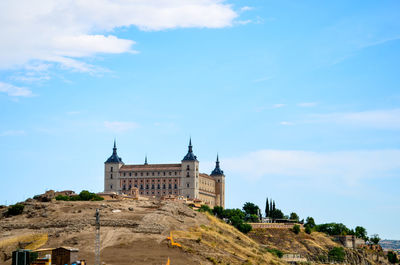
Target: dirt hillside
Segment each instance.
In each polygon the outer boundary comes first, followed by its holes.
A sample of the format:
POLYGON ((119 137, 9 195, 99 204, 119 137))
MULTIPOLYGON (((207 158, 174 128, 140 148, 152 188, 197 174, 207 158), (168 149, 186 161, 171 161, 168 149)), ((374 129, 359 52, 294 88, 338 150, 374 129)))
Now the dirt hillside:
POLYGON ((11 252, 17 248, 28 248, 32 249, 65 246, 79 248, 79 258, 85 260, 90 264, 94 263, 95 221, 94 215, 96 208, 100 208, 101 218, 101 260, 106 264, 124 265, 139 264, 165 264, 169 256, 172 264, 182 265, 197 264, 278 264, 282 263, 278 258, 269 253, 260 250, 259 244, 241 233, 232 227, 210 216, 194 211, 182 203, 176 202, 144 201, 70 202, 45 202, 27 201, 22 215, 10 217, 3 217, 6 208, 0 209, 0 264, 11 264, 11 252), (172 247, 167 238, 171 231, 176 242, 180 243, 182 247, 172 247))

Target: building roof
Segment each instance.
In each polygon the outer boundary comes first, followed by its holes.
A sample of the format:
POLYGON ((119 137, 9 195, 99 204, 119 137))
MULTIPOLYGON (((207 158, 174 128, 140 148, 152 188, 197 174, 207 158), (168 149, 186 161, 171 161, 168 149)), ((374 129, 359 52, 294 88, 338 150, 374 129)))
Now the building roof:
POLYGON ((207 174, 204 173, 200 173, 199 176, 203 178, 207 178, 215 181, 215 179, 211 176, 207 174))
POLYGON ((105 163, 121 163, 123 164, 122 158, 117 155, 116 141, 114 139, 114 144, 113 151, 112 155, 109 157, 105 163))
POLYGON ((181 164, 140 164, 138 165, 124 165, 120 168, 120 172, 139 171, 153 171, 172 170, 181 170, 181 164))
POLYGON ((192 147, 191 139, 190 139, 188 148, 188 152, 182 160, 183 161, 198 161, 196 156, 194 155, 192 147))
POLYGON ((211 176, 224 175, 224 173, 222 169, 221 171, 220 165, 219 158, 217 154, 216 166, 214 170, 212 171, 211 176))

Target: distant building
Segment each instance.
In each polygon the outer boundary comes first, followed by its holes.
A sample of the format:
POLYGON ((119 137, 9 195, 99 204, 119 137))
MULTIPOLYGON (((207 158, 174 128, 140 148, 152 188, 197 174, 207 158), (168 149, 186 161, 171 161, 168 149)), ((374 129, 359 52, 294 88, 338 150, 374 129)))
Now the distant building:
POLYGON ((365 246, 365 240, 364 240, 361 238, 359 238, 354 235, 338 235, 336 236, 335 237, 336 241, 337 241, 344 245, 345 247, 354 249, 362 247, 364 244, 365 246))
POLYGON ((118 194, 128 194, 132 188, 137 188, 140 195, 145 196, 153 196, 161 198, 163 196, 169 195, 182 196, 189 199, 198 199, 212 206, 225 206, 225 175, 221 169, 218 154, 215 168, 210 175, 199 172, 199 162, 193 152, 193 148, 190 139, 187 153, 181 161, 181 163, 171 164, 148 164, 146 156, 144 164, 126 165, 118 155, 115 141, 112 155, 105 161, 104 182, 104 193, 116 192, 118 194))

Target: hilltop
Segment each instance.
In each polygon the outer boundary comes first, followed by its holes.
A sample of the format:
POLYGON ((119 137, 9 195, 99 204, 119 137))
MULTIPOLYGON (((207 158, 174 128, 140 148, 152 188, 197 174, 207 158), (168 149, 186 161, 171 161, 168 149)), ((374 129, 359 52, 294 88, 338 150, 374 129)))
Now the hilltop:
MULTIPOLYGON (((94 215, 97 207, 101 210, 101 258, 104 263, 121 265, 130 264, 164 264, 169 256, 172 264, 185 265, 194 264, 287 264, 273 254, 271 250, 279 250, 285 253, 298 253, 316 264, 321 262, 331 248, 340 245, 324 234, 315 232, 309 235, 302 231, 296 236, 290 229, 256 229, 245 235, 232 226, 211 215, 198 212, 179 202, 151 200, 147 201, 134 200, 108 201, 78 201, 72 202, 64 201, 38 202, 34 200, 27 200, 22 214, 10 217, 2 216, 7 208, 0 208, 0 264, 11 264, 10 253, 17 248, 28 248, 32 249, 63 246, 67 246, 79 249, 79 258, 84 259, 90 264, 94 263, 95 220, 94 215), (167 238, 172 233, 174 241, 182 246, 173 248, 167 238)), ((354 250, 346 249, 346 264, 375 264, 376 256, 363 250, 354 250)))

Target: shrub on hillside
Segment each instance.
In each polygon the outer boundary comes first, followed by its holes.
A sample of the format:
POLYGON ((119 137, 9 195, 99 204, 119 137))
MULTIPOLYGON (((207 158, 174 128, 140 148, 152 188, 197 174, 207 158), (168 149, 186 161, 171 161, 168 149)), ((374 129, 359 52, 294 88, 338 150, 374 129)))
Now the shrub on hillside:
POLYGON ((341 247, 335 247, 328 252, 328 257, 329 261, 339 262, 343 262, 345 257, 345 252, 343 248, 341 247))
POLYGON ((393 264, 397 263, 399 262, 399 258, 398 260, 396 253, 392 252, 394 251, 389 251, 387 257, 388 257, 388 261, 393 264))
POLYGON ((280 258, 282 258, 283 254, 283 252, 277 249, 267 249, 267 251, 280 258))
POLYGON ((246 223, 243 223, 239 224, 236 228, 243 233, 246 234, 252 230, 252 226, 246 223))
POLYGON ((58 201, 69 201, 70 197, 68 196, 62 195, 58 195, 54 198, 58 201))
POLYGON ((90 191, 84 190, 82 191, 81 191, 79 195, 68 196, 64 195, 59 195, 55 197, 56 200, 61 201, 99 201, 104 200, 104 198, 97 195, 97 194, 89 192, 90 191))
POLYGON ((292 229, 292 230, 295 234, 299 234, 300 230, 300 226, 297 224, 295 224, 292 229))
POLYGON ((200 212, 207 212, 211 214, 212 214, 212 212, 211 208, 207 205, 203 204, 198 210, 200 212))
POLYGON ((311 226, 305 226, 305 231, 307 234, 311 234, 312 232, 312 231, 310 227, 311 226))
POLYGON ((24 209, 24 205, 22 204, 17 204, 9 206, 8 210, 7 211, 7 215, 13 216, 17 215, 22 214, 22 213, 24 209))

